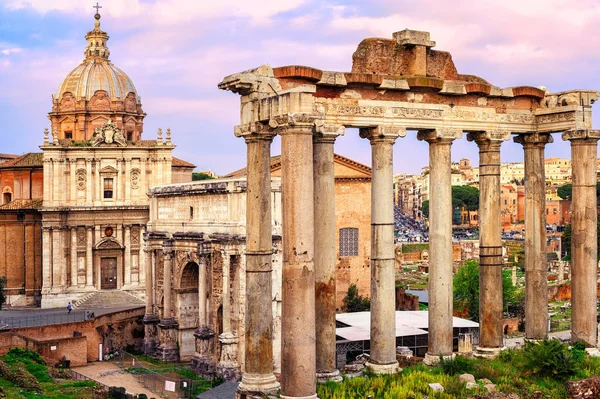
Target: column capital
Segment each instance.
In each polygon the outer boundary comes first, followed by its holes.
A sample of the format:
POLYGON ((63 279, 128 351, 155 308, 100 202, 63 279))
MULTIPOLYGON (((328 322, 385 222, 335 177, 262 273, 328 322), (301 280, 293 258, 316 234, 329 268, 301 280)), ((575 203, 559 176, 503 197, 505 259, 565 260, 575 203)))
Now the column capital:
POLYGON ((372 127, 360 128, 359 133, 360 137, 368 139, 371 143, 376 142, 390 142, 393 144, 398 137, 406 137, 406 128, 397 126, 389 125, 377 125, 379 126, 372 127))
POLYGON ((245 124, 234 126, 234 133, 236 137, 240 137, 244 138, 247 143, 260 140, 272 141, 276 133, 269 125, 259 122, 254 122, 245 124))
POLYGON ((479 145, 484 144, 497 144, 499 150, 500 146, 502 142, 510 140, 510 132, 506 130, 493 130, 491 131, 487 131, 469 132, 466 137, 468 141, 473 142, 479 145))
POLYGON ((127 230, 131 229, 132 225, 133 224, 123 224, 123 227, 127 230))
POLYGON ((600 139, 600 130, 586 129, 572 129, 565 131, 562 135, 562 139, 566 141, 585 140, 596 140, 600 139))
POLYGON ((94 229, 94 225, 87 225, 84 227, 88 230, 92 230, 94 229))
POLYGON ((442 128, 438 129, 419 130, 416 138, 420 141, 426 141, 431 144, 436 143, 446 142, 451 144, 453 140, 461 138, 463 133, 462 129, 450 128, 442 128))
POLYGON ((345 131, 345 125, 329 124, 325 124, 323 120, 317 120, 315 123, 315 132, 313 138, 313 142, 320 143, 329 143, 333 144, 338 136, 344 135, 345 131))
POLYGON ((514 142, 524 145, 522 147, 540 146, 544 147, 545 145, 554 141, 550 133, 535 133, 525 133, 519 134, 513 138, 514 142))
POLYGON ((288 113, 286 114, 272 116, 269 121, 269 125, 272 129, 276 129, 277 134, 296 133, 300 131, 305 131, 312 134, 316 121, 323 117, 322 115, 314 113, 288 113))

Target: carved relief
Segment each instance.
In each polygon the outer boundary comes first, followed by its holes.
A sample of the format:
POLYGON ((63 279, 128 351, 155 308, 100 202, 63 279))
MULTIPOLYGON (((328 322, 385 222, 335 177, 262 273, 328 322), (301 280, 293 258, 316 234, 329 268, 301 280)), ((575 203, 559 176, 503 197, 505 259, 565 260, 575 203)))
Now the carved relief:
POLYGON ((576 120, 576 112, 566 112, 562 113, 544 115, 536 116, 536 120, 538 124, 552 123, 567 122, 576 120))
POLYGON ((90 110, 110 110, 110 99, 106 91, 98 90, 90 100, 90 110))
POLYGON ((131 235, 130 240, 132 245, 139 244, 140 242, 140 229, 138 226, 134 226, 131 230, 131 235))
POLYGON ((122 248, 120 244, 115 240, 111 239, 109 239, 99 243, 97 246, 97 249, 120 249, 122 248))
POLYGON ((116 126, 116 123, 109 119, 109 120, 99 127, 95 129, 93 139, 92 146, 98 146, 103 143, 107 144, 111 144, 115 143, 121 146, 126 146, 126 141, 123 135, 121 130, 116 126))
POLYGON ((338 115, 361 116, 379 116, 411 118, 438 119, 442 117, 443 113, 442 109, 426 109, 418 108, 396 107, 374 106, 364 106, 344 104, 327 104, 327 114, 338 115))
POLYGON ((77 246, 84 247, 86 244, 85 229, 83 228, 81 228, 77 230, 77 246))
POLYGON ((71 93, 69 92, 63 94, 63 97, 60 103, 60 109, 61 111, 65 111, 74 110, 75 108, 75 101, 71 93))
POLYGON ((76 172, 76 186, 79 191, 82 191, 86 189, 87 176, 86 173, 85 169, 78 169, 76 172))
POLYGON ((134 189, 138 189, 140 186, 140 179, 141 171, 138 169, 132 169, 131 174, 131 188, 134 189))

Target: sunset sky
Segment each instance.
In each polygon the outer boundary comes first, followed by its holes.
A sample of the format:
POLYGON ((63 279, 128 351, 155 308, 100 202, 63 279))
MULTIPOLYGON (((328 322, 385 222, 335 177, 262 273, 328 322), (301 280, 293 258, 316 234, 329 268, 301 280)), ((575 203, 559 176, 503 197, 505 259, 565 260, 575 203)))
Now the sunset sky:
MULTIPOLYGON (((100 2, 102 29, 110 34, 111 61, 126 72, 135 84, 146 113, 144 139, 154 139, 158 128, 171 128, 176 149, 174 155, 197 165, 199 170, 210 169, 222 175, 245 165, 245 143, 233 135, 233 126, 239 123, 239 96, 216 89, 223 76, 266 64, 277 66, 299 64, 326 70, 350 71, 353 51, 364 37, 391 38, 393 32, 408 29, 429 31, 437 49, 451 52, 459 73, 477 75, 500 87, 523 85, 544 86, 553 91, 573 89, 600 89, 600 2, 596 0, 479 0, 475 1, 395 0, 210 0, 105 0, 100 2)), ((95 1, 69 0, 0 0, 0 91, 1 153, 20 154, 39 150, 51 105, 51 97, 64 77, 83 60, 86 32, 92 29, 95 1)), ((417 142, 414 132, 396 142, 394 172, 418 173, 427 163, 427 143, 417 142)), ((335 152, 370 165, 370 146, 352 129, 347 129, 346 136, 337 140, 335 152)), ((468 157, 477 163, 477 147, 464 138, 453 145, 452 160, 468 157)), ((522 161, 522 146, 507 141, 502 147, 502 161, 522 161)), ((570 146, 555 135, 555 143, 547 146, 546 156, 570 157, 570 146)), ((595 105, 594 127, 600 129, 600 105, 595 105)), ((279 154, 279 141, 274 141, 272 153, 279 154)))

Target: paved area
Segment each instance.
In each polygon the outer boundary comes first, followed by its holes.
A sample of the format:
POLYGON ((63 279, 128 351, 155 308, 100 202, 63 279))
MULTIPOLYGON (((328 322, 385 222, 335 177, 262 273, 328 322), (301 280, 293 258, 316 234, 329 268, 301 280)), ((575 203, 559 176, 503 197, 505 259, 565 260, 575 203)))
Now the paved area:
POLYGON ((123 371, 116 365, 110 362, 94 362, 82 367, 73 368, 73 370, 83 375, 108 386, 124 387, 128 393, 139 395, 140 394, 146 394, 148 398, 157 397, 157 395, 141 385, 133 374, 127 373, 123 371))

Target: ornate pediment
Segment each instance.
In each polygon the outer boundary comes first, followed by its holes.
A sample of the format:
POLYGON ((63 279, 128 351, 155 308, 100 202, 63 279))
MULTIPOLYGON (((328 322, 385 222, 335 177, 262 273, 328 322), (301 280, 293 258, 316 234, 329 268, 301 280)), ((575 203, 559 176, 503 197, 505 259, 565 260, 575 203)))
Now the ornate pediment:
POLYGON ((117 127, 116 123, 110 119, 99 127, 95 129, 94 135, 92 141, 92 146, 96 147, 103 144, 110 145, 126 146, 126 140, 122 132, 122 130, 117 127))
POLYGON ((122 247, 119 242, 114 239, 104 239, 97 244, 96 249, 100 250, 105 249, 122 249, 122 247))

